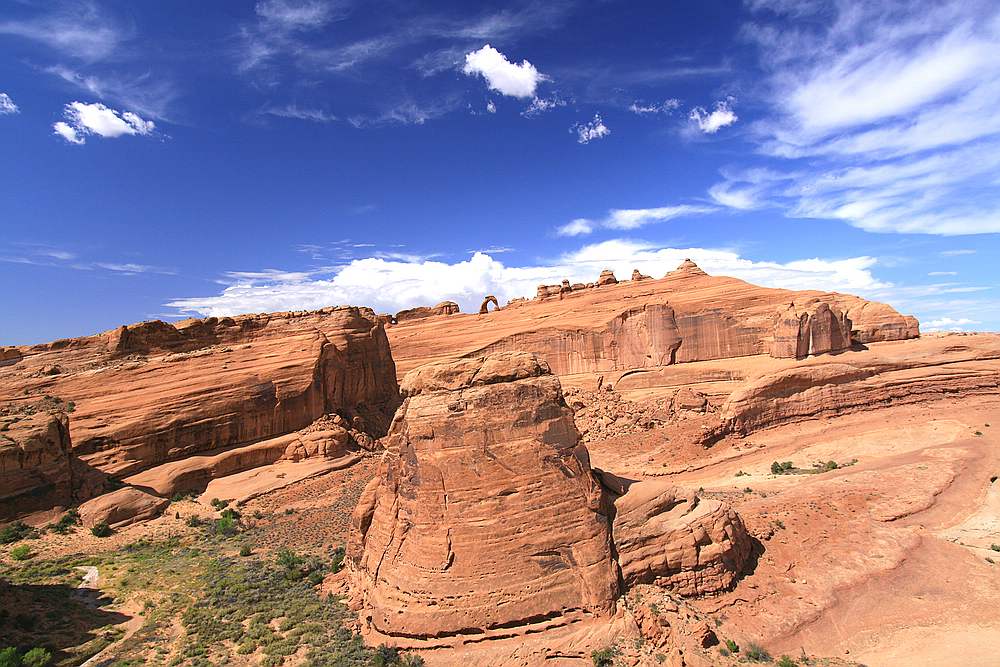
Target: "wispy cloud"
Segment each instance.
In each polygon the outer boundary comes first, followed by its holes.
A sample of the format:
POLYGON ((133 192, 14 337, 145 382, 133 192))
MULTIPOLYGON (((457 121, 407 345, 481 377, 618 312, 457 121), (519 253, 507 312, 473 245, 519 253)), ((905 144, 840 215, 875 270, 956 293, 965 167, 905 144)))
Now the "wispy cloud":
POLYGON ((708 111, 703 107, 696 107, 691 110, 688 117, 703 134, 715 134, 721 129, 737 122, 738 118, 733 109, 735 99, 730 97, 725 100, 717 101, 712 111, 708 111))
POLYGON ((50 245, 35 243, 11 243, 9 248, 0 248, 0 262, 45 267, 50 267, 86 271, 101 270, 122 275, 154 274, 165 275, 176 275, 176 270, 163 267, 129 262, 95 261, 80 258, 79 253, 50 245))
POLYGON ((309 122, 328 123, 338 120, 337 116, 321 109, 311 108, 303 108, 293 104, 287 104, 280 107, 266 107, 260 111, 263 114, 282 118, 311 121, 309 122))
POLYGON ((702 215, 717 211, 717 207, 711 206, 682 204, 678 205, 651 208, 631 209, 612 209, 608 212, 607 216, 600 220, 593 220, 585 218, 578 218, 556 229, 556 234, 560 236, 576 236, 589 234, 598 227, 620 230, 632 230, 652 224, 664 222, 678 218, 702 215))
MULTIPOLYGON (((791 184, 774 182, 767 192, 772 201, 781 201, 789 217, 838 219, 868 231, 956 235, 1000 232, 1000 195, 995 181, 1000 162, 1000 117, 996 112, 1000 96, 1000 12, 995 3, 934 3, 928 2, 870 3, 853 0, 808 9, 809 21, 787 22, 783 17, 792 11, 782 1, 751 1, 759 17, 744 28, 745 37, 760 46, 761 64, 771 73, 764 86, 774 113, 753 126, 763 154, 794 162, 798 173, 791 184)), ((716 189, 725 196, 731 188, 716 189)))
POLYGON ((62 8, 32 18, 20 20, 0 20, 0 34, 10 35, 38 42, 68 56, 87 62, 99 61, 112 54, 119 45, 131 32, 106 14, 93 2, 66 3, 62 8))
POLYGON ((109 101, 154 119, 163 120, 168 119, 170 107, 178 96, 177 88, 171 80, 164 78, 157 78, 149 71, 132 76, 84 74, 72 68, 61 65, 46 67, 45 72, 58 77, 65 82, 102 100, 109 101))

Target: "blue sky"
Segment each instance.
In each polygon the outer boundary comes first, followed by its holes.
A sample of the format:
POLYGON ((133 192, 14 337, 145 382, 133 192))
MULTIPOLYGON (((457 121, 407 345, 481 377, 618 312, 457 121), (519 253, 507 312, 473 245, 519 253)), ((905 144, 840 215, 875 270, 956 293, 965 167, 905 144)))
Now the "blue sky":
POLYGON ((452 298, 469 311, 489 292, 503 299, 533 295, 537 284, 592 279, 606 266, 626 278, 634 267, 658 277, 689 256, 709 271, 772 286, 842 290, 885 301, 920 318, 924 329, 1000 330, 1000 271, 1000 9, 995 2, 817 2, 781 0, 681 3, 552 1, 497 4, 273 0, 215 3, 52 2, 12 0, 0 7, 0 278, 3 289, 0 344, 20 344, 98 332, 132 321, 356 304, 387 312, 452 298))

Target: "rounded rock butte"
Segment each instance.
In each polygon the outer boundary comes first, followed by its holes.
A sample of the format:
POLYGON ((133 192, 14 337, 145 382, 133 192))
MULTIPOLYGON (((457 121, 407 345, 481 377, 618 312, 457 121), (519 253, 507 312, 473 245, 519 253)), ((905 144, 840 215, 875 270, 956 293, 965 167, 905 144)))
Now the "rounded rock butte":
POLYGON ((401 386, 405 399, 385 440, 388 452, 375 479, 365 489, 354 514, 347 556, 353 606, 359 610, 364 633, 371 641, 403 641, 415 646, 465 641, 472 637, 510 637, 587 620, 609 620, 614 613, 621 583, 655 581, 684 594, 698 594, 728 587, 743 567, 751 544, 738 517, 718 501, 701 500, 656 483, 634 485, 640 492, 612 493, 591 465, 558 381, 544 361, 529 353, 511 352, 427 365, 409 372, 401 386), (613 536, 620 536, 622 549, 614 549, 613 536))

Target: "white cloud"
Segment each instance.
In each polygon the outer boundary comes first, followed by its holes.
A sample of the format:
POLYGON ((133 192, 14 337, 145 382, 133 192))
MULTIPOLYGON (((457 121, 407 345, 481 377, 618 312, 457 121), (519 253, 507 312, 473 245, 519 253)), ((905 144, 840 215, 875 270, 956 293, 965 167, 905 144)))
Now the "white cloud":
POLYGON ((603 138, 610 135, 611 131, 604 123, 599 114, 595 114, 594 118, 590 122, 582 124, 577 123, 570 128, 570 133, 575 132, 577 135, 577 141, 581 144, 586 144, 592 141, 603 138))
POLYGON ((330 2, 326 0, 262 0, 256 4, 255 10, 258 16, 264 21, 287 30, 315 29, 323 26, 333 18, 337 3, 330 2))
POLYGON ((754 188, 748 187, 739 188, 730 183, 719 183, 710 187, 708 192, 713 201, 722 206, 739 210, 752 210, 761 206, 757 199, 757 192, 754 188))
POLYGON ((0 93, 0 115, 14 114, 19 113, 19 108, 7 93, 0 93))
POLYGON ((463 72, 470 76, 482 75, 487 82, 489 88, 507 96, 523 98, 534 97, 538 84, 546 78, 526 59, 519 64, 511 63, 506 56, 487 43, 481 49, 466 54, 463 72))
POLYGON ((592 282, 604 267, 623 277, 635 269, 657 278, 676 268, 684 258, 691 258, 711 274, 735 276, 761 285, 794 289, 813 289, 855 291, 889 287, 870 273, 877 260, 867 257, 828 260, 815 258, 783 263, 749 260, 730 250, 695 248, 667 248, 640 241, 618 239, 585 246, 544 263, 530 266, 507 266, 486 254, 477 252, 470 259, 451 263, 429 260, 410 262, 374 258, 358 259, 324 278, 280 273, 265 277, 233 278, 219 295, 176 299, 167 304, 183 313, 217 316, 254 312, 309 309, 341 304, 367 305, 379 312, 396 312, 404 308, 437 303, 445 299, 457 301, 465 312, 474 312, 485 294, 494 294, 503 302, 512 298, 534 296, 538 284, 555 284, 565 278, 573 282, 592 282))
POLYGON ((550 98, 540 98, 536 97, 532 99, 531 103, 521 113, 522 116, 530 118, 537 116, 545 112, 558 107, 564 107, 568 103, 557 95, 550 98))
POLYGON ((739 119, 731 107, 735 102, 734 98, 730 97, 725 100, 717 101, 713 110, 709 113, 704 107, 694 107, 689 114, 689 119, 695 122, 702 133, 709 134, 715 134, 722 128, 733 124, 739 119))
POLYGON ((952 331, 962 331, 971 325, 979 324, 982 322, 966 318, 959 318, 943 317, 922 323, 921 330, 925 332, 952 331))
POLYGON ((487 112, 492 114, 496 113, 497 108, 495 104, 491 99, 487 104, 486 106, 486 110, 487 112))
POLYGON ((147 121, 131 111, 119 112, 100 103, 89 104, 76 101, 66 105, 64 111, 65 121, 56 122, 53 126, 54 132, 73 144, 83 144, 89 134, 107 138, 113 138, 125 135, 150 135, 156 127, 152 121, 147 121))
POLYGON ((309 108, 303 108, 293 104, 288 104, 281 107, 266 107, 260 113, 277 117, 315 122, 320 123, 329 123, 337 120, 337 116, 334 115, 321 109, 309 108))
POLYGON ((556 233, 560 236, 571 236, 586 235, 592 233, 594 226, 593 221, 583 218, 578 218, 557 228, 556 233))
POLYGON ((932 277, 947 276, 955 276, 959 273, 955 271, 932 271, 927 273, 927 275, 932 277))
POLYGON ((940 252, 941 255, 946 256, 957 256, 977 254, 975 249, 953 249, 951 250, 945 250, 940 252))
POLYGON ((688 205, 671 206, 643 209, 612 209, 607 218, 603 221, 603 225, 608 228, 628 230, 635 229, 653 223, 666 221, 680 217, 710 213, 718 209, 710 206, 688 205))
POLYGON ((39 42, 72 57, 87 61, 99 61, 112 54, 118 46, 127 36, 116 23, 103 14, 93 2, 84 1, 76 3, 67 3, 64 10, 38 16, 31 19, 18 21, 0 21, 0 34, 12 35, 39 42))
MULTIPOLYGON (((1000 169, 1000 71, 1000 5, 987 2, 941 3, 919 0, 890 4, 845 0, 822 7, 800 8, 786 0, 750 0, 751 9, 758 12, 757 22, 744 27, 743 34, 759 45, 762 67, 770 73, 761 85, 774 113, 751 126, 763 154, 796 162, 789 184, 763 184, 756 193, 785 207, 789 217, 842 220, 865 231, 948 235, 1000 233, 1000 197, 996 175, 1000 169), (777 15, 810 13, 809 21, 788 22, 777 15)), ((725 196, 731 188, 716 190, 725 196)))
POLYGON ((639 101, 634 101, 629 107, 629 111, 639 115, 663 114, 670 115, 681 106, 680 100, 674 98, 670 98, 659 104, 646 104, 639 101))

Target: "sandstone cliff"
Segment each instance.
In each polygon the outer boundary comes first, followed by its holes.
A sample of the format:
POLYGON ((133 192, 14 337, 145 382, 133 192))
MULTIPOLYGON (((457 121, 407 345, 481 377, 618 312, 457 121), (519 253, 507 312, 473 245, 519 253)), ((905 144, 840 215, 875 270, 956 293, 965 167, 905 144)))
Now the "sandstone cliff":
POLYGON ((488 319, 456 314, 444 321, 406 321, 388 331, 399 373, 428 362, 467 357, 503 350, 523 350, 542 355, 559 375, 587 372, 625 371, 661 365, 760 355, 792 358, 849 350, 853 345, 918 337, 918 323, 887 306, 845 294, 763 288, 732 278, 708 275, 689 260, 661 279, 639 279, 613 283, 605 276, 604 285, 539 285, 537 298, 491 314, 488 319))
POLYGON ((352 422, 352 426, 376 437, 383 435, 399 399, 394 365, 382 324, 370 310, 343 306, 311 312, 296 312, 184 321, 174 325, 154 321, 123 327, 101 335, 60 341, 21 349, 23 357, 18 363, 0 367, 0 405, 27 396, 53 395, 75 406, 70 428, 74 453, 89 465, 117 476, 131 475, 148 468, 205 451, 248 444, 302 429, 325 414, 337 413, 352 422))
POLYGON ((6 521, 34 511, 48 509, 54 506, 69 506, 74 499, 73 467, 71 461, 71 446, 67 415, 63 412, 31 408, 24 410, 5 409, 0 415, 0 521, 6 521))

